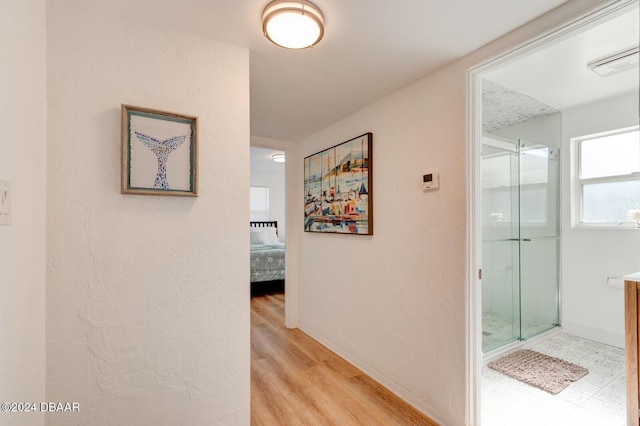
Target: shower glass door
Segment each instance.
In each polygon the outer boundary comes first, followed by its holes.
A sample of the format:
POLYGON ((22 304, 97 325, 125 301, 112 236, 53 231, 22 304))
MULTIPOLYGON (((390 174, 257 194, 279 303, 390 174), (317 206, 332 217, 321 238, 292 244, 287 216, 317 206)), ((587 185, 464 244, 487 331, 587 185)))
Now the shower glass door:
POLYGON ((520 304, 521 326, 520 339, 526 339, 558 325, 559 319, 559 299, 558 295, 559 279, 559 251, 558 194, 559 183, 558 176, 559 167, 558 150, 550 147, 519 140, 520 194, 520 304))
POLYGON ((520 226, 519 191, 519 155, 517 143, 507 140, 487 139, 483 145, 482 156, 482 204, 483 208, 482 247, 482 299, 483 311, 482 330, 483 350, 489 350, 517 340, 520 336, 520 287, 513 284, 519 282, 520 266, 519 241, 520 226))
POLYGON ((549 147, 520 140, 508 140, 491 137, 485 139, 482 156, 483 238, 482 259, 483 351, 487 352, 512 342, 522 340, 558 325, 558 255, 559 251, 558 224, 558 151, 549 147))

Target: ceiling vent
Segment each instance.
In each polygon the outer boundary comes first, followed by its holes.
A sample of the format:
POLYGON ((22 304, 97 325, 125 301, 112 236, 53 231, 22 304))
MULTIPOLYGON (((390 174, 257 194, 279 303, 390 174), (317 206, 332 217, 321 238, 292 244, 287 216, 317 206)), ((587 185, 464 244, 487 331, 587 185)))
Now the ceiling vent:
POLYGON ((631 49, 625 50, 591 62, 586 65, 591 70, 602 76, 608 76, 627 70, 638 67, 640 61, 639 46, 637 46, 631 49))

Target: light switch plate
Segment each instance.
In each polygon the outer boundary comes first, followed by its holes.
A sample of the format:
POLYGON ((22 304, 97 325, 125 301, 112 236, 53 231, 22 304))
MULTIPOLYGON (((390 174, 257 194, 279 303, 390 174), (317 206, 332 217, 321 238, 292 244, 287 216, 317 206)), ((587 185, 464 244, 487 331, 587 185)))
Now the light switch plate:
POLYGON ((4 179, 0 179, 0 225, 7 225, 11 224, 11 197, 10 182, 4 179))

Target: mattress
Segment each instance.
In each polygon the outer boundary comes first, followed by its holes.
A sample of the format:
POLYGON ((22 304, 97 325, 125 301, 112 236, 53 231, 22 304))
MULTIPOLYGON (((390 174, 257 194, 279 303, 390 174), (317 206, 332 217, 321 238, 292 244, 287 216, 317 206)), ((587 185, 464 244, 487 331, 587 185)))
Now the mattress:
POLYGON ((278 280, 284 280, 285 274, 285 243, 273 243, 271 244, 252 244, 250 252, 250 282, 258 282, 278 280))

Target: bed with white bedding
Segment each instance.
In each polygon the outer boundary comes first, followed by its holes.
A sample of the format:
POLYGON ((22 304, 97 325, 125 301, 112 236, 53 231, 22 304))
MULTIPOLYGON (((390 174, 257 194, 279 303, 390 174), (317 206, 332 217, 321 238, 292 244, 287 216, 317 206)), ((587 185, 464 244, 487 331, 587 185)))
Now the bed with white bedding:
POLYGON ((251 290, 252 294, 279 291, 284 291, 285 263, 285 244, 278 240, 278 234, 277 221, 251 221, 250 226, 250 272, 251 290))

